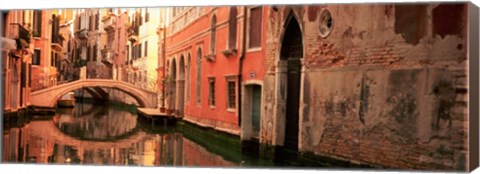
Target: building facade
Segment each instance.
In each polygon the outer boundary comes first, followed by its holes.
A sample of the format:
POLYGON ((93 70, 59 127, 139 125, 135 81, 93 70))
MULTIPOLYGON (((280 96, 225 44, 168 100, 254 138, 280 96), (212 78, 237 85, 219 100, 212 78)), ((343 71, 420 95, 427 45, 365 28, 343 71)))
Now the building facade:
POLYGON ((80 9, 75 11, 74 33, 75 33, 74 57, 75 57, 74 63, 78 69, 84 66, 86 67, 86 78, 112 78, 112 68, 111 63, 103 62, 101 55, 100 48, 104 48, 106 44, 106 33, 103 28, 103 24, 101 21, 102 17, 106 15, 108 9, 80 9))
POLYGON ((281 6, 272 7, 268 11, 268 25, 266 53, 266 76, 264 80, 260 134, 260 141, 264 144, 341 160, 356 164, 364 164, 397 168, 466 170, 467 166, 467 100, 467 23, 468 19, 466 3, 450 4, 387 4, 300 6, 295 7, 281 6))
MULTIPOLYGON (((233 7, 172 7, 170 21, 166 36, 166 70, 163 81, 165 85, 166 96, 164 102, 167 110, 173 110, 175 114, 190 122, 210 127, 237 135, 241 135, 241 112, 247 114, 250 122, 254 117, 259 124, 260 110, 259 105, 252 105, 252 102, 260 102, 261 93, 258 89, 262 86, 265 73, 264 66, 265 62, 266 24, 267 15, 265 14, 267 7, 233 7), (242 97, 249 102, 240 102, 242 97)), ((245 130, 245 136, 258 138, 258 132, 251 131, 259 126, 252 128, 249 123, 245 130)))
POLYGON ((32 30, 33 18, 33 11, 29 10, 11 10, 2 12, 2 32, 1 34, 2 46, 3 80, 3 87, 4 115, 26 109, 30 105, 31 79, 30 73, 32 70, 31 64, 33 52, 32 30))
POLYGON ((57 64, 64 57, 63 50, 63 43, 64 39, 62 35, 60 35, 60 25, 61 15, 59 15, 57 10, 35 10, 33 14, 33 34, 34 54, 32 58, 32 91, 35 91, 56 85, 58 81, 57 64))
POLYGON ((127 35, 128 39, 127 46, 127 57, 128 65, 126 69, 127 81, 139 86, 141 88, 147 89, 151 91, 156 91, 157 85, 158 52, 157 54, 158 49, 157 45, 158 41, 158 36, 156 32, 161 20, 160 15, 163 10, 162 8, 139 8, 137 9, 128 11, 129 15, 129 21, 127 29, 127 35))

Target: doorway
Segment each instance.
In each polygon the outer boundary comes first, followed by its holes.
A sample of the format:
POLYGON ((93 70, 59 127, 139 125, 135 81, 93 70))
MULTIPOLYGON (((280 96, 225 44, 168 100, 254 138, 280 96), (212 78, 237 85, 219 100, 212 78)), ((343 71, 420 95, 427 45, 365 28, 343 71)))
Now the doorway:
POLYGON ((301 75, 301 71, 302 65, 301 61, 303 57, 303 53, 302 34, 300 29, 299 24, 295 18, 291 14, 286 26, 284 38, 283 38, 280 56, 281 61, 286 62, 286 73, 282 79, 286 85, 285 114, 285 132, 284 147, 288 149, 294 150, 298 150, 299 117, 300 99, 301 75))
POLYGON ((169 101, 170 108, 171 110, 175 110, 176 94, 176 62, 174 58, 172 61, 171 67, 171 71, 170 72, 171 74, 171 78, 167 80, 171 81, 170 82, 169 86, 170 90, 170 95, 169 93, 170 99, 170 103, 169 101))
POLYGON ((260 127, 260 115, 261 97, 261 86, 259 85, 253 85, 251 86, 252 94, 252 99, 251 101, 252 105, 251 109, 252 123, 252 127, 253 137, 257 138, 259 137, 260 127))
POLYGON ((184 101, 185 87, 184 83, 185 75, 185 68, 184 57, 182 56, 180 57, 179 68, 179 77, 177 81, 177 91, 178 95, 177 108, 178 111, 177 116, 182 117, 184 113, 184 101))

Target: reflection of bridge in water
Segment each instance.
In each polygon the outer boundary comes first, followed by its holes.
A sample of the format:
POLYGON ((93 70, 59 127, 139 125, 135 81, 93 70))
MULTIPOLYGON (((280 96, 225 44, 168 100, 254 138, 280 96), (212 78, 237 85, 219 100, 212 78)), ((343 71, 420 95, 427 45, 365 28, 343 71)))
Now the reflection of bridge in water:
POLYGON ((30 133, 33 135, 44 137, 48 139, 54 140, 55 144, 65 145, 75 147, 80 150, 81 149, 85 150, 96 149, 124 148, 128 148, 128 147, 132 146, 132 142, 141 142, 151 138, 152 135, 148 135, 147 133, 140 131, 136 131, 129 136, 118 140, 100 141, 82 140, 71 136, 66 134, 58 129, 55 124, 51 119, 47 121, 36 121, 30 123, 30 133))
POLYGON ((146 141, 154 137, 156 135, 148 134, 142 131, 135 131, 129 132, 126 136, 116 140, 101 141, 83 140, 79 138, 71 136, 61 131, 55 124, 55 116, 53 120, 49 120, 35 121, 31 122, 29 127, 29 131, 32 136, 38 136, 47 139, 52 140, 55 144, 63 146, 69 146, 77 150, 77 155, 82 162, 84 159, 85 153, 95 151, 101 149, 107 150, 108 149, 129 149, 137 143, 146 141))

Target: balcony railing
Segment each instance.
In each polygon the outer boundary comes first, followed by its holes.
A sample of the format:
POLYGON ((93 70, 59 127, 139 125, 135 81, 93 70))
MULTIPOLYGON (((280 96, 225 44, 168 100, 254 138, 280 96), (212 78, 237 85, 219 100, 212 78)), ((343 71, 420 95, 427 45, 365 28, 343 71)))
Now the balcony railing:
POLYGON ((10 35, 12 39, 16 39, 17 43, 17 49, 21 49, 28 48, 30 43, 31 43, 31 35, 30 31, 21 25, 17 23, 15 23, 11 25, 12 29, 10 35))
POLYGON ((116 73, 117 79, 114 79, 113 72, 116 69, 112 68, 99 68, 102 66, 94 67, 90 67, 89 71, 85 66, 81 68, 76 68, 63 75, 71 77, 67 79, 61 78, 62 76, 60 73, 47 76, 43 76, 31 79, 31 83, 32 85, 31 90, 32 92, 48 88, 66 83, 71 82, 82 79, 108 79, 121 81, 132 84, 138 88, 154 92, 157 92, 158 88, 158 79, 149 77, 145 78, 146 77, 139 78, 138 76, 134 76, 132 70, 123 69, 119 70, 117 69, 116 73), (82 75, 81 70, 82 68, 85 74, 82 75), (88 72, 92 69, 94 71, 88 72))
POLYGON ((113 14, 109 14, 102 19, 102 20, 104 23, 104 27, 105 31, 109 31, 114 30, 116 22, 116 18, 113 14))
POLYGON ((106 64, 112 65, 113 63, 114 51, 110 49, 106 48, 101 50, 102 58, 102 62, 106 64))
POLYGON ((62 44, 64 39, 63 36, 62 36, 59 34, 53 34, 52 37, 52 43, 51 41, 52 49, 53 49, 57 51, 62 51, 62 44))
POLYGON ((87 39, 88 37, 88 33, 87 29, 84 28, 79 30, 76 32, 77 37, 81 39, 87 39))
POLYGON ((139 39, 139 26, 135 25, 131 25, 128 29, 128 36, 129 41, 133 43, 138 41, 139 39))

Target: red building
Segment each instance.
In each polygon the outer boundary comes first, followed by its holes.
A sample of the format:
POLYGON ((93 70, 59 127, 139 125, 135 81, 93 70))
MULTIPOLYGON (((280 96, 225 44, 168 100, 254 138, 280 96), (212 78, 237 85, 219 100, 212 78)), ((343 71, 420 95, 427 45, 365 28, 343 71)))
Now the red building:
POLYGON ((3 68, 4 88, 2 97, 4 102, 4 115, 11 113, 16 113, 27 108, 30 104, 30 91, 31 84, 29 75, 31 70, 31 60, 33 51, 31 26, 32 24, 32 10, 27 10, 23 11, 19 10, 9 10, 1 13, 2 19, 2 32, 0 37, 2 48, 1 56, 2 60, 3 68))
MULTIPOLYGON (((242 111, 249 117, 247 121, 258 121, 260 117, 260 109, 251 107, 251 102, 260 102, 262 81, 265 74, 265 54, 266 34, 266 7, 233 7, 174 7, 171 12, 170 23, 167 29, 165 54, 166 58, 166 75, 163 76, 166 95, 163 97, 167 110, 174 111, 177 115, 190 122, 205 126, 212 127, 218 130, 240 135, 240 116, 242 111), (240 102, 240 93, 245 93, 244 102, 240 102)), ((252 127, 259 128, 245 121, 246 126, 245 130, 249 137, 252 132, 252 127)))
POLYGON ((124 13, 118 9, 108 9, 106 15, 102 19, 104 29, 107 34, 107 42, 105 46, 101 51, 102 55, 102 61, 108 64, 111 64, 113 69, 113 76, 115 79, 122 80, 124 76, 122 69, 124 69, 126 64, 128 52, 126 51, 127 35, 127 29, 125 25, 129 17, 126 11, 124 13))
POLYGON ((55 15, 55 11, 49 10, 35 10, 33 14, 33 37, 34 53, 32 59, 32 91, 43 89, 55 85, 57 82, 57 75, 56 64, 63 56, 62 52, 63 48, 62 47, 64 38, 59 34, 60 16, 55 15))

